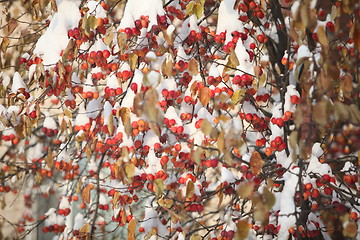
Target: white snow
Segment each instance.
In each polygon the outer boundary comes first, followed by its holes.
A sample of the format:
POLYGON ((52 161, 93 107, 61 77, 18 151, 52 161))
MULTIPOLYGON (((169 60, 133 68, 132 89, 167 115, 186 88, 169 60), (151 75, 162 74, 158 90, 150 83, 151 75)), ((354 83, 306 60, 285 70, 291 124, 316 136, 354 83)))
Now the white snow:
POLYGON ((124 29, 128 27, 132 28, 133 27, 135 26, 134 23, 135 20, 140 19, 141 16, 149 16, 149 20, 148 31, 150 31, 153 25, 157 25, 157 15, 161 16, 165 15, 163 7, 162 2, 161 0, 151 0, 153 1, 145 0, 129 0, 127 3, 125 8, 123 17, 119 26, 118 29, 124 29))
POLYGON ((298 186, 298 178, 297 174, 299 174, 299 168, 295 168, 290 171, 287 171, 284 175, 285 182, 284 187, 281 193, 280 202, 280 210, 278 219, 278 223, 281 227, 278 234, 278 240, 287 240, 289 237, 289 228, 294 227, 296 223, 295 210, 295 205, 294 200, 295 192, 298 186))
POLYGON ((235 0, 225 0, 221 2, 218 13, 218 17, 217 28, 216 33, 219 34, 222 32, 226 32, 226 37, 225 44, 230 41, 231 41, 232 38, 231 33, 234 31, 244 32, 243 25, 243 23, 238 19, 239 17, 238 11, 234 9, 235 0))
POLYGON ((78 26, 79 21, 81 16, 80 15, 79 8, 75 1, 66 0, 62 0, 58 5, 58 12, 54 14, 53 18, 51 20, 49 27, 46 32, 42 35, 38 41, 34 50, 34 53, 40 56, 43 60, 43 65, 49 65, 56 64, 60 58, 61 51, 65 49, 68 43, 68 30, 72 29, 78 26))
POLYGON ((13 81, 11 89, 11 92, 15 93, 20 89, 28 90, 27 89, 26 84, 24 82, 20 74, 18 73, 20 72, 15 72, 13 77, 13 81))

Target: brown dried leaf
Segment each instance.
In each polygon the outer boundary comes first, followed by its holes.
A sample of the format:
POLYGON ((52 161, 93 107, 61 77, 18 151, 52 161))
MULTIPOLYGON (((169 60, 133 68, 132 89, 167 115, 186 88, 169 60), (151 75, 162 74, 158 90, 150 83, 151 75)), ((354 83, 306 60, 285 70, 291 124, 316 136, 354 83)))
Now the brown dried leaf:
POLYGON ((333 113, 333 107, 332 105, 329 101, 325 100, 321 100, 314 105, 313 110, 313 118, 315 121, 316 122, 321 125, 325 125, 329 122, 330 118, 333 113))
POLYGON ((12 18, 8 21, 7 29, 7 33, 8 35, 12 34, 18 25, 18 23, 16 19, 12 18))
POLYGON ((346 223, 345 222, 345 226, 343 230, 343 233, 345 237, 354 238, 357 236, 358 232, 358 227, 356 223, 354 222, 350 222, 350 221, 346 223))
POLYGON ((172 35, 174 34, 171 34, 170 37, 167 33, 167 31, 163 30, 163 35, 165 40, 168 44, 169 46, 173 46, 174 39, 172 35))
POLYGON ((341 88, 344 92, 345 96, 346 94, 348 98, 353 90, 353 80, 351 75, 347 73, 348 74, 345 74, 343 81, 341 83, 341 88))
POLYGON ((243 240, 247 238, 250 230, 250 227, 248 222, 247 219, 243 219, 245 220, 239 220, 237 223, 237 230, 235 236, 235 240, 243 240))
POLYGON ((240 183, 237 189, 237 192, 240 197, 240 198, 244 199, 250 197, 252 195, 255 186, 253 182, 243 182, 241 183, 240 183))
POLYGON ((114 195, 112 200, 112 204, 115 209, 118 209, 119 207, 117 203, 121 195, 121 193, 117 191, 114 193, 114 195))
POLYGON ((51 2, 51 9, 55 12, 59 11, 58 10, 57 7, 56 0, 50 0, 51 2))
POLYGON ((198 234, 193 234, 190 238, 190 240, 202 240, 203 238, 198 234))
POLYGON ((138 55, 134 53, 134 54, 131 55, 129 60, 130 62, 130 66, 131 70, 135 70, 137 63, 138 59, 138 55))
POLYGON ((168 77, 172 76, 173 74, 172 75, 173 69, 173 63, 172 59, 168 60, 164 60, 162 64, 161 70, 163 74, 164 74, 168 77))
POLYGON ((198 62, 195 58, 191 58, 188 64, 188 70, 191 75, 197 75, 199 72, 199 66, 198 62))
POLYGON ((239 4, 241 0, 236 0, 234 4, 233 9, 237 11, 238 9, 239 4))
POLYGON ((263 196, 265 200, 265 202, 267 205, 268 209, 271 209, 275 203, 276 201, 275 195, 267 188, 264 188, 263 192, 263 196))
POLYGON ((329 77, 327 76, 325 71, 322 69, 321 69, 319 77, 319 81, 318 82, 320 86, 319 86, 324 92, 328 90, 331 84, 330 81, 329 77))
POLYGON ((201 155, 203 151, 202 148, 198 147, 197 149, 192 151, 191 153, 192 153, 191 155, 194 162, 198 165, 202 164, 201 163, 201 155))
POLYGON ((254 151, 251 156, 250 161, 250 169, 255 175, 259 175, 262 169, 263 163, 263 159, 261 157, 260 153, 256 151, 254 151))
POLYGON ((218 148, 221 153, 224 152, 225 148, 225 137, 224 139, 225 134, 224 130, 222 130, 219 135, 218 138, 217 142, 218 148))
POLYGON ((231 48, 229 59, 230 63, 230 66, 235 67, 236 67, 240 65, 240 63, 234 50, 234 49, 231 48))
POLYGON ((127 177, 130 181, 131 183, 133 180, 133 179, 135 171, 135 165, 132 163, 128 163, 125 167, 125 172, 127 177))
POLYGON ((349 108, 350 110, 350 119, 352 123, 356 124, 360 123, 360 112, 358 106, 355 104, 351 104, 349 108))
POLYGON ((54 161, 51 149, 49 147, 47 156, 45 160, 47 165, 50 169, 53 167, 53 163, 54 161))
POLYGON ((348 121, 348 120, 350 116, 350 112, 348 106, 342 103, 343 102, 336 101, 334 104, 334 119, 337 121, 344 121, 344 122, 348 121))
POLYGON ((266 205, 262 202, 257 202, 254 208, 254 217, 255 221, 258 221, 263 222, 266 218, 266 214, 263 214, 269 210, 266 205))
POLYGON ((208 87, 204 87, 199 90, 199 99, 203 106, 206 106, 210 101, 210 95, 211 91, 208 87))
POLYGON ((320 44, 324 47, 328 47, 329 45, 329 41, 326 35, 325 31, 324 26, 319 26, 318 29, 317 34, 320 44))
POLYGON ((108 119, 108 123, 107 124, 108 130, 110 135, 113 135, 114 131, 114 120, 112 115, 110 115, 108 119))
POLYGON ((219 199, 219 200, 217 208, 219 209, 220 208, 223 201, 224 195, 223 191, 220 191, 218 195, 217 195, 219 199))
POLYGON ((194 183, 190 180, 191 181, 188 181, 186 189, 186 197, 188 198, 192 198, 194 195, 195 191, 194 187, 194 183))
POLYGON ((62 56, 62 61, 64 62, 68 60, 68 56, 70 52, 73 52, 75 46, 75 42, 74 39, 71 38, 68 43, 66 48, 64 50, 62 56))
POLYGON ((117 35, 117 40, 118 46, 120 50, 120 51, 124 49, 125 49, 126 45, 125 42, 126 44, 127 37, 126 33, 122 32, 118 32, 117 35))
POLYGON ((124 125, 130 118, 130 110, 128 108, 124 107, 123 106, 120 110, 119 115, 120 116, 123 123, 124 125))
POLYGON ((91 227, 92 226, 88 223, 87 223, 79 229, 79 232, 83 234, 86 233, 90 233, 91 227))
POLYGON ((4 37, 1 43, 0 47, 1 51, 5 54, 7 50, 8 45, 9 47, 10 42, 9 38, 5 37, 4 37))
POLYGON ((129 222, 128 227, 128 238, 126 239, 131 240, 136 240, 135 236, 136 226, 136 221, 137 220, 133 219, 129 222))
POLYGON ((114 37, 114 30, 110 28, 110 32, 109 30, 107 34, 103 39, 104 42, 107 46, 111 47, 114 37))
POLYGON ((93 188, 94 190, 94 185, 92 184, 88 184, 83 190, 81 195, 84 202, 89 204, 90 202, 90 193, 93 188))
POLYGON ((201 122, 201 126, 200 128, 203 133, 207 135, 209 135, 212 131, 213 126, 211 124, 207 119, 203 119, 202 124, 201 122))
POLYGON ((353 34, 354 45, 355 45, 358 51, 360 51, 360 22, 358 21, 356 22, 355 22, 353 34))

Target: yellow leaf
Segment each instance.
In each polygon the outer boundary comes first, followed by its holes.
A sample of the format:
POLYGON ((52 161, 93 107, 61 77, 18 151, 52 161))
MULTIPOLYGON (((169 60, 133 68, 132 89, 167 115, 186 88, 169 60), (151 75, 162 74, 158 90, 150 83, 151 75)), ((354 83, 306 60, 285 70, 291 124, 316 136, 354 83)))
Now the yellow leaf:
POLYGON ((188 15, 192 15, 193 14, 193 10, 195 3, 196 2, 191 2, 187 4, 186 8, 186 12, 188 15))
POLYGON ((97 24, 96 24, 97 22, 96 17, 92 15, 90 15, 87 19, 87 24, 89 25, 90 29, 95 29, 97 24))
POLYGON ((255 151, 254 151, 251 156, 250 161, 250 169, 255 175, 259 175, 261 171, 263 165, 263 161, 259 152, 255 151))
POLYGON ((198 62, 195 58, 191 58, 188 64, 188 69, 189 73, 193 75, 197 75, 199 72, 199 67, 198 62))
POLYGON ((245 89, 239 89, 241 90, 236 90, 238 91, 234 92, 231 98, 232 102, 235 104, 239 103, 239 101, 241 101, 245 95, 245 89))
POLYGON ((188 181, 186 189, 186 197, 188 198, 192 198, 194 194, 195 190, 194 188, 194 184, 191 180, 189 181, 188 181))
POLYGON ((65 109, 64 112, 65 115, 71 119, 72 119, 72 113, 69 109, 65 109))
POLYGON ((173 206, 174 202, 172 199, 165 199, 164 202, 165 207, 169 208, 169 209, 173 206))
POLYGON ((208 87, 204 87, 199 90, 199 99, 203 106, 206 106, 210 101, 210 95, 211 91, 208 87))
POLYGON ((159 196, 163 193, 164 189, 164 184, 163 180, 159 178, 160 179, 156 179, 154 182, 154 189, 157 196, 159 196))
POLYGON ((199 20, 203 14, 204 10, 204 8, 200 3, 196 3, 193 8, 194 13, 199 20))
POLYGON ((91 227, 89 223, 87 223, 79 229, 79 232, 82 233, 90 233, 91 227))

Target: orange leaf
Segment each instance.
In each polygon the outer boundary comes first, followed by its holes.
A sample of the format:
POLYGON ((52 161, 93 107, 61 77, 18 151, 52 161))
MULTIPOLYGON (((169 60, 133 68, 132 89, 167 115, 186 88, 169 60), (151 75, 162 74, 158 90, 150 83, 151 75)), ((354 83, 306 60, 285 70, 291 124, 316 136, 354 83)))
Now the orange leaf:
POLYGON ((133 219, 129 222, 128 229, 128 240, 133 240, 137 239, 135 237, 136 224, 136 221, 137 220, 133 219))
POLYGON ((82 194, 82 198, 85 203, 90 203, 90 193, 93 188, 94 190, 94 185, 90 184, 89 184, 83 189, 82 194))

